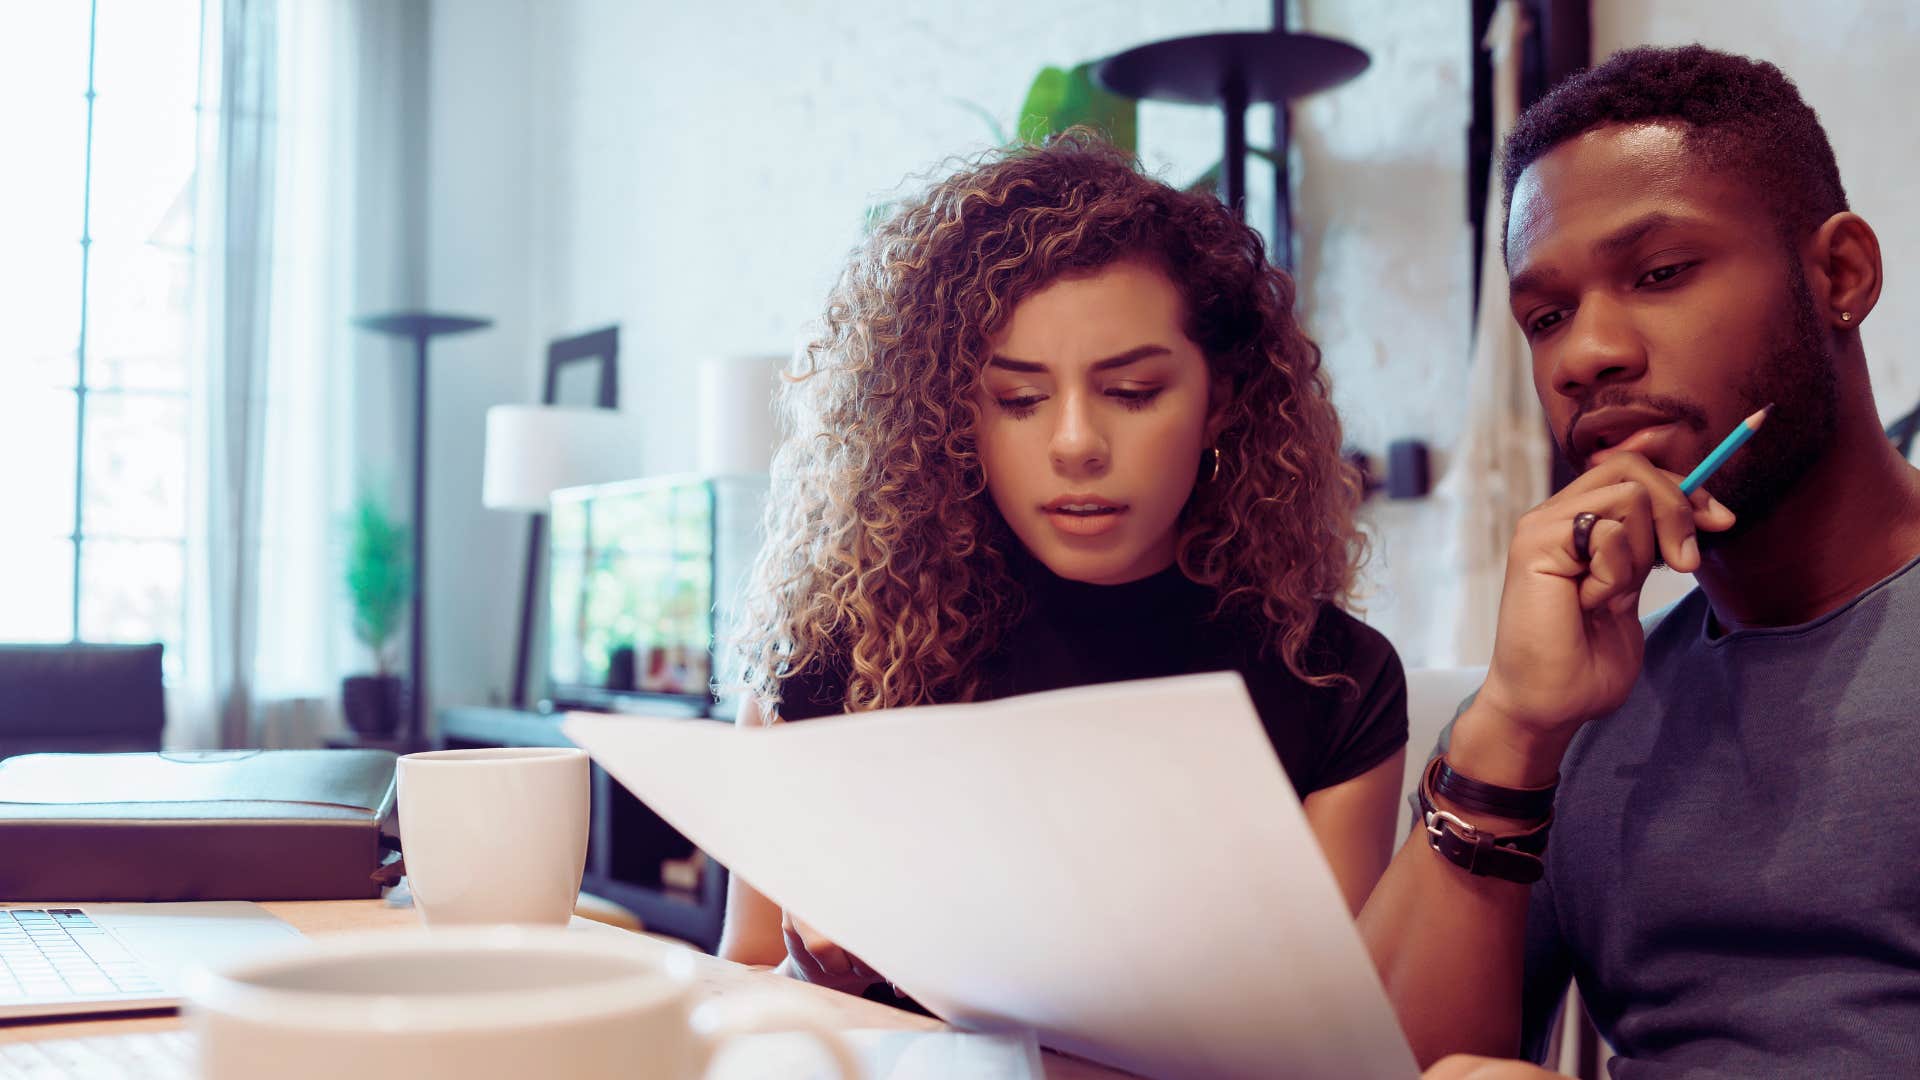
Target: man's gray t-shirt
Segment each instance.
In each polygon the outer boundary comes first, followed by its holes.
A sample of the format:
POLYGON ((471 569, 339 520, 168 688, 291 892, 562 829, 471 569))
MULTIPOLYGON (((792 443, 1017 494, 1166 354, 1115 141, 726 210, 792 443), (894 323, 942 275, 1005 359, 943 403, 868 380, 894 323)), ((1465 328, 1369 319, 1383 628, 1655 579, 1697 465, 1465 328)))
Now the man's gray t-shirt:
POLYGON ((1622 709, 1583 728, 1564 757, 1544 880, 1532 889, 1527 941, 1526 1044, 1537 1053, 1571 974, 1601 1032, 1618 1054, 1611 1066, 1615 1080, 1679 1077, 1920 1077, 1920 761, 1920 571, 1911 563, 1851 603, 1808 624, 1710 635, 1709 604, 1698 590, 1677 603, 1648 633, 1643 673, 1622 709))

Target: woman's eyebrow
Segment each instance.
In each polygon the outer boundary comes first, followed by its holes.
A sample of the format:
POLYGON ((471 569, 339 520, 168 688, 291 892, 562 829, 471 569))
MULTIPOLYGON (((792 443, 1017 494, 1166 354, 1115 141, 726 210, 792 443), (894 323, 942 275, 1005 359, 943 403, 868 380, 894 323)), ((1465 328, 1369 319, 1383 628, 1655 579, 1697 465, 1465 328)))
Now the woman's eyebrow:
MULTIPOLYGON (((1155 356, 1170 355, 1172 350, 1162 345, 1149 344, 1139 346, 1122 353, 1097 361, 1091 365, 1090 370, 1103 371, 1125 366, 1155 356)), ((1046 373, 1050 370, 1044 364, 996 355, 989 360, 989 366, 1020 373, 1046 373)))

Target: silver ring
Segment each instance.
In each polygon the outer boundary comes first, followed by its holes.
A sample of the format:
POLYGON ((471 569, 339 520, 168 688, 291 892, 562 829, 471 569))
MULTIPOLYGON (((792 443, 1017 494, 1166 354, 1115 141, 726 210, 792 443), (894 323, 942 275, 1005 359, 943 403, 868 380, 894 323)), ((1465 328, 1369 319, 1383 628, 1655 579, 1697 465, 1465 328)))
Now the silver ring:
POLYGON ((1590 512, 1581 512, 1573 520, 1572 545, 1576 559, 1584 564, 1591 561, 1590 543, 1594 527, 1599 519, 1597 514, 1590 512))

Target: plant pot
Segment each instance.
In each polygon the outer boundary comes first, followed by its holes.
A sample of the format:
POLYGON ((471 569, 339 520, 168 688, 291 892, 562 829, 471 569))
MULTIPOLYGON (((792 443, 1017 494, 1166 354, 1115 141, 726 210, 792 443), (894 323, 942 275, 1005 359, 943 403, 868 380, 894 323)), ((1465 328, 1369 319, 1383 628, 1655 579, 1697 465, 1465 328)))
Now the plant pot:
POLYGON ((357 675, 344 678, 342 686, 342 708, 348 726, 358 734, 371 737, 391 737, 399 729, 406 705, 405 681, 397 675, 357 675))

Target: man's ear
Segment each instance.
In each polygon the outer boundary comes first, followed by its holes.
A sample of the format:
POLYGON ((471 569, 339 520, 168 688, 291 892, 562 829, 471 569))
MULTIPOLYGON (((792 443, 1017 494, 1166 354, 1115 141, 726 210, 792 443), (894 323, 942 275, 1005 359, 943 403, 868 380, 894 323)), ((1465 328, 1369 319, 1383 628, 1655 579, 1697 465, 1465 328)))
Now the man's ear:
POLYGON ((1836 330, 1857 329, 1877 303, 1883 283, 1881 253, 1876 233, 1862 217, 1849 211, 1830 216, 1815 232, 1807 246, 1808 286, 1830 327, 1836 330))

